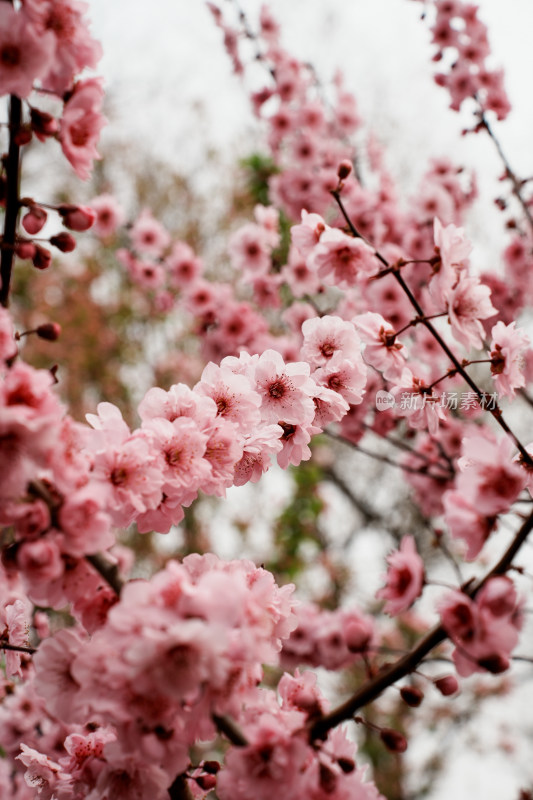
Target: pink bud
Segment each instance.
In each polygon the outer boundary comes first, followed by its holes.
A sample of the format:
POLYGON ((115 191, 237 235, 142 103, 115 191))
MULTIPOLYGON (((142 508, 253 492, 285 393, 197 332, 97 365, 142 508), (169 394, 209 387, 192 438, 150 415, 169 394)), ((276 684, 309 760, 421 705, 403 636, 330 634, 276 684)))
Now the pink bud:
POLYGON ((201 775, 195 778, 196 782, 201 789, 205 791, 208 791, 216 787, 216 777, 213 775, 209 775, 201 775))
POLYGON ((71 204, 62 204, 57 210, 61 217, 64 225, 71 230, 80 232, 88 230, 93 224, 96 218, 96 213, 91 207, 79 206, 71 204))
POLYGON ((412 686, 408 686, 406 687, 402 687, 400 691, 400 695, 406 704, 411 707, 418 707, 421 703, 424 697, 424 695, 422 691, 416 687, 412 686))
POLYGON ((75 249, 76 245, 76 241, 73 236, 65 232, 50 237, 50 244, 56 247, 62 252, 71 252, 75 249))
POLYGON ((35 255, 36 250, 36 246, 32 242, 28 241, 19 241, 15 247, 15 251, 18 257, 24 260, 28 259, 33 259, 35 255))
POLYGON ((27 233, 31 235, 35 235, 40 232, 47 220, 47 214, 45 210, 35 204, 29 210, 22 219, 22 224, 27 233))
POLYGON ((50 341, 54 341, 58 339, 61 333, 61 326, 57 323, 45 323, 37 327, 35 331, 40 338, 50 341))
POLYGON ((380 737, 387 749, 393 752, 402 753, 406 751, 407 747, 407 740, 400 732, 387 728, 383 728, 380 732, 380 737))
POLYGON ((346 627, 345 632, 345 638, 346 644, 350 652, 355 653, 360 653, 367 650, 372 638, 372 632, 367 624, 364 622, 350 621, 346 627))
POLYGON ((50 251, 38 245, 35 245, 35 253, 32 259, 33 265, 37 268, 42 270, 46 269, 50 266, 52 258, 50 251))
POLYGON ((345 180, 349 176, 352 171, 352 163, 346 159, 341 162, 338 167, 337 174, 340 181, 345 180))
POLYGON ((435 680, 434 685, 443 696, 449 696, 456 693, 459 689, 459 684, 455 676, 451 675, 447 675, 435 680))

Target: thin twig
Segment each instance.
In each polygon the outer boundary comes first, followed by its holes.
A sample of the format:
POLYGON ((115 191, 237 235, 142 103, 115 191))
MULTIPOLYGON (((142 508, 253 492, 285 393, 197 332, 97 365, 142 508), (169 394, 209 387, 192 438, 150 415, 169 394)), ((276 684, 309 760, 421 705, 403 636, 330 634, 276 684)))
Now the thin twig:
MULTIPOLYGON (((448 635, 440 623, 432 629, 404 656, 382 670, 377 676, 366 683, 346 701, 327 714, 311 723, 309 727, 309 736, 311 740, 324 739, 329 731, 342 722, 352 718, 359 709, 378 698, 385 689, 415 670, 425 657, 437 646, 447 639, 448 635)), ((511 543, 498 562, 482 579, 471 586, 463 589, 464 593, 473 599, 490 578, 504 574, 510 567, 515 556, 533 528, 533 512, 524 522, 511 543)))

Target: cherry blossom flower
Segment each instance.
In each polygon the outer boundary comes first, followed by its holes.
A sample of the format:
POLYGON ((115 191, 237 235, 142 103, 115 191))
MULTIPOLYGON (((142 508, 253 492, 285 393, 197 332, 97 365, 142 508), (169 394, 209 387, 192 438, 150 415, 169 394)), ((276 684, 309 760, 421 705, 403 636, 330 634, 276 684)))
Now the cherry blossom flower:
POLYGON ((348 289, 377 272, 376 260, 372 248, 360 239, 348 236, 339 229, 328 229, 321 236, 310 257, 311 263, 317 270, 319 278, 330 285, 348 289))
POLYGON ((102 127, 107 123, 101 112, 103 96, 102 78, 89 78, 77 82, 72 93, 65 105, 60 125, 59 138, 63 152, 79 177, 86 181, 90 176, 94 159, 100 158, 96 148, 102 127))
POLYGON ((41 37, 53 36, 54 52, 49 68, 43 76, 42 83, 46 88, 62 94, 71 87, 74 77, 86 67, 95 68, 102 55, 102 49, 99 43, 90 36, 87 24, 83 17, 87 7, 85 3, 77 0, 24 0, 23 8, 25 13, 35 26, 41 37))
POLYGON ((89 204, 92 209, 96 212, 96 217, 93 229, 96 235, 106 239, 114 235, 119 227, 123 224, 125 218, 124 211, 114 196, 106 193, 98 196, 92 199, 89 204))
POLYGON ((521 610, 523 603, 519 598, 513 583, 508 577, 494 577, 487 581, 473 601, 465 594, 456 590, 448 594, 438 603, 442 624, 456 646, 453 656, 458 674, 465 678, 475 672, 489 671, 497 674, 509 668, 509 656, 516 645, 523 622, 523 616, 521 610))
POLYGON ((365 345, 364 354, 365 362, 382 372, 385 379, 393 381, 400 379, 405 363, 405 346, 397 341, 395 331, 391 326, 380 314, 373 312, 368 312, 355 316, 353 321, 365 345))
POLYGON ((280 420, 290 424, 296 424, 312 420, 314 415, 314 408, 312 397, 314 387, 309 375, 310 370, 309 365, 303 362, 298 362, 286 364, 280 354, 273 350, 266 350, 259 358, 255 366, 254 383, 255 391, 261 396, 261 415, 264 422, 276 423, 280 420))
POLYGON ((491 371, 496 388, 501 396, 507 396, 512 399, 515 395, 515 390, 525 386, 525 377, 522 371, 524 362, 523 357, 523 351, 529 343, 529 337, 522 331, 516 330, 514 321, 507 326, 501 320, 492 329, 492 339, 490 347, 491 371))
POLYGON ((361 345, 357 334, 352 323, 343 320, 339 317, 327 315, 306 320, 301 327, 304 340, 300 356, 313 367, 320 367, 327 363, 335 354, 340 353, 347 360, 360 360, 361 345))
POLYGON ((462 494, 478 514, 490 517, 506 512, 511 506, 525 486, 528 478, 527 472, 515 459, 515 450, 512 440, 506 436, 497 439, 491 431, 485 429, 482 434, 464 437, 462 455, 458 463, 461 470, 456 480, 457 491, 462 494))
POLYGON ((387 601, 384 607, 385 612, 392 615, 398 614, 410 607, 416 598, 421 595, 424 582, 424 564, 416 548, 414 537, 410 536, 404 536, 401 541, 399 549, 388 556, 387 560, 389 567, 386 586, 377 592, 377 596, 387 601))
POLYGON ((429 284, 429 290, 432 297, 438 306, 443 305, 449 293, 458 281, 460 273, 466 269, 468 257, 472 249, 472 245, 465 239, 463 229, 451 224, 444 227, 436 216, 434 222, 434 235, 435 249, 439 260, 429 284))
POLYGON ((158 258, 168 246, 170 242, 170 236, 162 224, 157 221, 148 209, 143 209, 132 226, 130 233, 131 242, 137 252, 149 257, 158 258))
POLYGON ((34 82, 39 80, 46 72, 52 60, 54 49, 54 38, 50 32, 41 33, 30 23, 26 15, 22 12, 17 12, 10 3, 0 6, 0 94, 5 95, 13 94, 25 99, 31 93, 34 82))
POLYGON ((449 293, 447 298, 449 319, 453 337, 467 348, 474 347, 481 348, 483 343, 484 331, 481 321, 497 313, 490 300, 490 288, 484 285, 476 278, 460 277, 454 288, 449 293))

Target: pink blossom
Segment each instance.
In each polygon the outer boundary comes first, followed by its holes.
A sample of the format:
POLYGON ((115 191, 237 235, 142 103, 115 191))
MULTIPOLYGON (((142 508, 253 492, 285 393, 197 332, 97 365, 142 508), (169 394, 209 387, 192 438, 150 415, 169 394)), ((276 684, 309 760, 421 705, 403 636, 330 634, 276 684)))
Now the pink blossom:
POLYGON ((385 379, 393 381, 399 379, 405 365, 405 346, 397 341, 395 331, 387 321, 379 314, 372 312, 367 312, 353 318, 353 322, 366 345, 364 351, 364 358, 367 363, 382 372, 385 379))
POLYGON ((223 367, 210 363, 203 370, 200 382, 194 387, 194 391, 201 395, 211 397, 217 406, 217 414, 232 422, 243 433, 252 430, 259 423, 261 416, 260 410, 261 398, 258 393, 253 390, 250 381, 243 375, 238 375, 223 367))
POLYGON ((254 223, 248 223, 237 230, 229 240, 228 250, 232 265, 236 270, 245 272, 247 274, 254 274, 267 272, 270 266, 270 258, 271 248, 268 235, 264 228, 254 223))
POLYGON ((311 459, 311 451, 308 445, 312 436, 320 433, 320 429, 310 423, 303 424, 291 423, 280 420, 279 425, 283 431, 281 438, 282 448, 277 457, 278 464, 285 470, 289 464, 297 466, 303 461, 311 459))
POLYGON ((91 484, 70 493, 65 499, 58 512, 58 522, 63 533, 62 550, 71 555, 80 557, 86 554, 92 554, 106 550, 114 544, 114 537, 111 531, 111 523, 109 515, 105 513, 104 508, 105 495, 99 492, 95 485, 91 484))
POLYGON ((54 47, 54 39, 51 33, 47 32, 42 34, 31 24, 24 12, 16 12, 11 4, 0 5, 0 94, 4 95, 13 94, 25 99, 31 93, 34 82, 39 80, 46 72, 52 60, 54 47))
POLYGON ((78 703, 77 696, 80 686, 73 676, 71 670, 72 663, 82 646, 82 640, 73 630, 65 629, 59 631, 52 637, 45 640, 34 657, 36 672, 35 686, 38 693, 47 701, 47 705, 51 712, 64 721, 69 721, 75 719, 78 703))
POLYGON ((442 624, 456 646, 453 657, 459 675, 466 677, 475 672, 488 671, 492 673, 501 673, 509 667, 509 657, 518 641, 518 634, 523 622, 521 610, 523 603, 518 597, 515 587, 509 577, 494 577, 488 580, 473 600, 463 593, 456 591, 450 593, 443 598, 439 605, 442 624))
POLYGON ((22 543, 17 552, 17 564, 29 584, 36 583, 47 583, 61 576, 64 568, 57 539, 47 535, 33 541, 26 541, 22 543))
POLYGON ((460 274, 466 267, 468 258, 473 246, 465 239, 463 229, 449 223, 445 228, 436 216, 434 222, 434 235, 435 249, 439 260, 435 268, 435 272, 429 283, 429 292, 439 307, 444 303, 450 291, 457 282, 460 274))
POLYGON ((367 377, 367 369, 360 354, 350 360, 343 358, 342 352, 337 352, 324 366, 316 370, 313 376, 317 383, 337 392, 350 404, 357 405, 361 402, 365 393, 365 388, 367 377))
POLYGON ((45 755, 21 743, 21 753, 17 758, 26 766, 25 779, 28 786, 37 790, 39 797, 43 800, 54 800, 59 797, 66 797, 71 791, 69 784, 69 776, 61 770, 60 765, 45 755))
POLYGON ((270 456, 280 451, 284 445, 281 439, 284 430, 279 425, 261 425, 244 438, 243 454, 240 460, 236 463, 233 484, 238 487, 248 482, 256 483, 270 467, 270 456))
MULTIPOLYGON (((20 599, 15 599, 14 602, 5 605, 3 609, 0 605, 0 649, 2 642, 7 643, 13 646, 28 646, 29 623, 28 606, 20 599)), ((4 654, 6 678, 15 675, 22 677, 21 662, 21 653, 16 651, 6 650, 4 654)))
POLYGON ((195 254, 191 247, 184 242, 178 241, 172 245, 172 248, 165 260, 165 267, 168 272, 171 286, 181 289, 188 286, 198 279, 204 269, 201 261, 195 254))
POLYGON ((96 218, 93 229, 96 234, 105 239, 114 235, 117 230, 123 223, 125 218, 124 211, 114 196, 110 194, 102 194, 92 199, 89 205, 96 213, 96 218))
POLYGON ((225 490, 232 485, 235 465, 241 458, 243 453, 243 440, 234 424, 220 416, 208 432, 208 438, 204 457, 211 466, 211 475, 203 481, 200 488, 206 493, 225 497, 225 490))
POLYGON ((10 314, 5 308, 0 308, 0 360, 5 361, 10 359, 17 353, 17 347, 15 343, 13 326, 10 314))
POLYGON ((69 89, 75 76, 86 67, 95 68, 102 55, 101 45, 91 37, 83 17, 87 7, 86 3, 75 0, 24 0, 24 12, 34 24, 41 37, 53 36, 55 53, 48 70, 41 80, 45 87, 61 94, 69 89))
POLYGON ((458 463, 461 470, 456 480, 457 489, 480 515, 490 517, 507 512, 527 483, 527 471, 517 463, 514 456, 515 450, 512 440, 505 434, 499 441, 489 430, 484 430, 482 434, 465 437, 463 441, 462 455, 458 463))
POLYGON ((312 295, 318 292, 320 287, 320 283, 315 271, 309 267, 304 257, 299 252, 293 244, 289 250, 288 263, 283 267, 281 275, 290 288, 292 293, 296 297, 302 297, 305 295, 312 295))
POLYGON ((359 338, 352 323, 343 320, 339 317, 329 315, 307 319, 302 326, 302 332, 304 340, 300 356, 313 367, 319 367, 324 365, 339 352, 347 360, 360 360, 361 347, 359 338))
POLYGON ((471 560, 477 557, 495 526, 496 520, 495 516, 485 516, 479 513, 467 498, 457 491, 447 491, 443 497, 443 501, 445 512, 445 519, 451 534, 455 538, 462 539, 467 545, 465 558, 471 560))
POLYGON ((135 432, 119 446, 109 447, 96 453, 94 459, 93 476, 107 496, 106 510, 111 516, 116 525, 130 525, 137 513, 141 513, 157 506, 161 499, 161 489, 163 482, 161 466, 152 452, 151 440, 147 432, 140 430, 135 432))
POLYGON ((513 399, 515 395, 515 390, 525 386, 525 377, 522 371, 524 362, 523 357, 523 351, 529 343, 529 337, 522 331, 515 329, 516 322, 512 322, 507 326, 500 320, 492 329, 492 339, 490 347, 491 371, 495 385, 500 395, 513 399))
POLYGON ((329 229, 324 220, 319 214, 308 212, 302 209, 301 214, 302 223, 291 228, 291 236, 292 242, 295 247, 306 260, 312 253, 325 231, 329 229))
POLYGON ((310 256, 311 262, 317 269, 319 278, 330 285, 348 289, 377 272, 377 265, 373 249, 360 239, 348 236, 339 229, 328 229, 321 237, 310 256))
POLYGON ((162 224, 157 221, 148 209, 143 209, 133 225, 129 234, 134 248, 137 252, 152 258, 158 258, 168 246, 170 242, 170 236, 162 224))
POLYGON ((417 597, 421 595, 424 582, 424 564, 416 549, 414 537, 410 536, 403 536, 399 549, 388 556, 387 560, 389 567, 386 586, 377 592, 377 596, 387 601, 384 608, 387 614, 396 615, 409 608, 417 597))
POLYGON ((143 430, 149 431, 153 436, 153 445, 161 454, 163 482, 162 492, 174 502, 177 498, 188 506, 202 482, 211 475, 209 464, 204 458, 208 437, 206 433, 200 430, 197 424, 193 419, 181 416, 172 421, 162 418, 152 418, 143 422, 143 430))
POLYGON ((217 414, 217 407, 212 398, 193 391, 185 384, 175 384, 167 391, 157 387, 150 388, 139 405, 138 410, 140 417, 144 421, 157 417, 161 417, 172 422, 180 417, 187 417, 195 420, 199 429, 204 430, 210 427, 217 414))
POLYGON ((273 350, 266 350, 259 358, 255 367, 255 391, 261 396, 261 417, 265 422, 276 423, 281 419, 285 422, 297 424, 306 421, 311 421, 314 415, 314 408, 312 400, 313 384, 309 376, 309 365, 302 362, 298 362, 286 364, 280 354, 273 350))
POLYGON ((101 112, 103 93, 102 78, 89 78, 77 82, 71 95, 65 105, 61 121, 59 136, 63 152, 79 177, 86 181, 90 176, 94 159, 100 158, 96 148, 102 127, 107 123, 101 112))
POLYGON ((447 297, 449 318, 453 337, 467 348, 473 347, 482 348, 484 332, 481 320, 492 316, 497 313, 490 300, 490 288, 484 285, 476 278, 460 277, 454 288, 450 292, 447 297))

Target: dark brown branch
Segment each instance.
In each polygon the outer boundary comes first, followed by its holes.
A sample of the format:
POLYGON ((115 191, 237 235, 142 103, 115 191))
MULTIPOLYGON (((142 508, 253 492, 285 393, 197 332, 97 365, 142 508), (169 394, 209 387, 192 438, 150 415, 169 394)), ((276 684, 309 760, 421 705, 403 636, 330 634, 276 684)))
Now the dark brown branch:
POLYGON ((193 800, 193 796, 187 782, 186 775, 183 773, 178 775, 168 790, 168 793, 170 800, 193 800))
MULTIPOLYGON (((352 718, 359 709, 378 698, 384 690, 416 669, 427 654, 437 646, 448 638, 442 625, 437 625, 425 635, 411 651, 391 665, 386 666, 380 673, 366 683, 344 703, 314 722, 309 728, 309 736, 311 740, 325 738, 330 730, 342 722, 352 718)), ((504 574, 510 567, 515 556, 533 528, 533 512, 524 522, 511 543, 497 564, 479 581, 469 588, 464 590, 467 595, 473 598, 491 577, 504 574)))
POLYGON ((248 741, 238 726, 236 722, 227 715, 219 715, 214 712, 212 714, 212 719, 219 732, 226 736, 229 741, 236 746, 240 747, 244 747, 248 745, 248 741))
POLYGON ((487 119, 483 112, 481 112, 481 127, 485 129, 493 142, 500 158, 505 168, 506 176, 510 180, 512 187, 512 193, 520 205, 532 232, 533 232, 533 217, 529 206, 522 196, 522 190, 523 182, 518 179, 507 158, 500 143, 487 119))
POLYGON ((115 592, 119 596, 124 585, 124 581, 120 578, 118 566, 107 560, 103 554, 95 554, 93 555, 86 555, 85 558, 104 579, 115 592))
POLYGON ((19 209, 20 155, 20 147, 17 142, 22 118, 22 104, 20 98, 13 95, 10 97, 9 118, 9 148, 5 164, 6 184, 6 205, 0 264, 1 285, 0 290, 0 302, 2 306, 7 307, 9 302, 9 296, 14 256, 14 249, 19 209))
POLYGON ((32 655, 36 652, 36 648, 20 645, 13 645, 6 642, 0 642, 0 649, 5 650, 24 653, 32 655))

